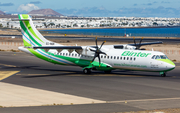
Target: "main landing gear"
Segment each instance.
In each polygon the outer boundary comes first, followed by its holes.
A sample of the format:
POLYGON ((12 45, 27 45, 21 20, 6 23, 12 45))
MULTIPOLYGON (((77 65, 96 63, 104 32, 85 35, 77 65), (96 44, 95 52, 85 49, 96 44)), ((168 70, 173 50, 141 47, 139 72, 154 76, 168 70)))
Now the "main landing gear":
POLYGON ((85 68, 83 71, 84 74, 91 74, 91 69, 85 68))

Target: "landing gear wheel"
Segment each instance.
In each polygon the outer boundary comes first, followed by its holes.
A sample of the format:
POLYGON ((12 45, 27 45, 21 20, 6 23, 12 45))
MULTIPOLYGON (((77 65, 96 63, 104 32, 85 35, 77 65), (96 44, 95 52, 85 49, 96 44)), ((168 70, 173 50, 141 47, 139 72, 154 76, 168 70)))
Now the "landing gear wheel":
POLYGON ((84 74, 90 74, 91 72, 91 70, 87 68, 86 67, 83 71, 84 74))
POLYGON ((166 73, 162 74, 161 73, 161 77, 166 77, 166 73))

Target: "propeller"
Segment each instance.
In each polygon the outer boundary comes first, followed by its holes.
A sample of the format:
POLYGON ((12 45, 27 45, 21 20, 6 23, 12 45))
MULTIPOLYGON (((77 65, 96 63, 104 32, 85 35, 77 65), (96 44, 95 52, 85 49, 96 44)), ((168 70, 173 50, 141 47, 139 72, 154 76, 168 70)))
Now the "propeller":
POLYGON ((101 63, 100 54, 104 54, 107 55, 107 54, 101 51, 102 46, 103 46, 106 41, 103 42, 100 47, 98 47, 97 42, 97 36, 95 42, 96 44, 96 48, 95 46, 96 49, 95 50, 90 48, 90 52, 91 51, 95 52, 95 54, 91 62, 92 63, 95 59, 97 56, 99 61, 99 67, 101 63))
POLYGON ((134 42, 135 45, 137 50, 139 50, 141 46, 141 43, 143 39, 143 36, 141 39, 139 45, 136 44, 135 37, 133 38, 134 42))

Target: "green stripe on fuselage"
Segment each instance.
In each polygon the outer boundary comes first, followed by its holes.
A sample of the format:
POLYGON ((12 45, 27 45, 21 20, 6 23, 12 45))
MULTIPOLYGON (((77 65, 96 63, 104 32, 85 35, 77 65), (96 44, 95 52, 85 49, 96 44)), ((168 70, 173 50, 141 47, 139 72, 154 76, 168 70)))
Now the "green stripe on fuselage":
POLYGON ((44 60, 55 64, 65 65, 67 65, 56 61, 44 56, 37 52, 33 49, 28 49, 29 51, 37 57, 44 60))

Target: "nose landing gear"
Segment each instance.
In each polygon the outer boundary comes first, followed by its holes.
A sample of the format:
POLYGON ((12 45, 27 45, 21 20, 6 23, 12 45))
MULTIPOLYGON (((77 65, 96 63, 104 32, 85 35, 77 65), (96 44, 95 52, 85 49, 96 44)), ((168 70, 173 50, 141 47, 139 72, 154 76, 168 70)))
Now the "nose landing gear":
POLYGON ((166 77, 166 73, 164 72, 160 72, 161 77, 166 77))

